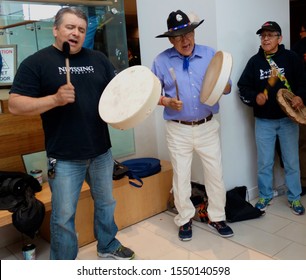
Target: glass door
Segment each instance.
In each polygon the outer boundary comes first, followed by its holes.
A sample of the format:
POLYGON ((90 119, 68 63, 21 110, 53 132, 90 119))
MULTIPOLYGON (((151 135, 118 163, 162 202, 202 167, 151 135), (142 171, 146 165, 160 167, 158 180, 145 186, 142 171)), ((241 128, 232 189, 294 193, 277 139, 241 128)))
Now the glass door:
MULTIPOLYGON (((52 44, 54 40, 52 32, 54 16, 61 7, 68 6, 79 6, 88 15, 89 23, 85 41, 84 47, 91 48, 103 52, 110 60, 119 72, 128 67, 128 57, 124 5, 123 0, 105 1, 67 1, 53 0, 47 1, 32 0, 21 3, 17 1, 1 1, 0 6, 0 45, 12 45, 16 46, 17 52, 17 68, 25 58, 39 50, 52 44)), ((110 126, 110 131, 112 142, 114 159, 130 155, 135 153, 134 136, 134 129, 122 131, 114 129, 110 126)))

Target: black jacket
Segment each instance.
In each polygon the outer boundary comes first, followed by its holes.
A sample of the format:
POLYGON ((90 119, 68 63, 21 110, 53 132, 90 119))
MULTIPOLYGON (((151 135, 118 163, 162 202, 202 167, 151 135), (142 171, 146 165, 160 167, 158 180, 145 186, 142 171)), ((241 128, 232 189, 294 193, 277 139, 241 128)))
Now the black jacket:
MULTIPOLYGON (((251 57, 248 62, 237 84, 238 85, 240 98, 243 103, 249 106, 253 107, 255 117, 270 119, 279 119, 287 116, 285 112, 281 109, 276 99, 276 96, 279 89, 286 88, 283 82, 278 79, 274 87, 269 90, 267 102, 263 106, 259 106, 256 102, 256 97, 261 91, 262 93, 267 85, 267 81, 271 74, 271 67, 265 57, 264 50, 260 47, 258 53, 251 57)), ((299 57, 295 52, 285 49, 284 45, 279 45, 278 50, 273 57, 273 59, 277 66, 279 71, 284 74, 290 85, 292 92, 296 95, 300 96, 303 100, 304 104, 306 104, 306 80, 304 74, 303 65, 299 57)))
POLYGON ((304 60, 304 55, 306 52, 306 37, 305 37, 301 39, 292 47, 292 50, 296 52, 300 57, 304 64, 304 70, 306 73, 306 62, 304 60))

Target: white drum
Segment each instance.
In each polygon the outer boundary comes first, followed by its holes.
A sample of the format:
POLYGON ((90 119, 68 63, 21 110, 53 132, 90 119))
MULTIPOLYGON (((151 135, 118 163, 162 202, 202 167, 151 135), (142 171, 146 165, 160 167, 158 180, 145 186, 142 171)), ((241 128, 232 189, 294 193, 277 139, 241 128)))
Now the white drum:
POLYGON ((200 98, 201 103, 211 106, 215 105, 220 99, 229 80, 231 72, 232 66, 232 55, 229 53, 221 51, 217 51, 209 64, 203 80, 200 98))
POLYGON ((114 128, 124 130, 134 127, 146 119, 154 110, 158 104, 159 99, 161 95, 161 84, 159 80, 148 67, 137 65, 128 68, 122 71, 112 79, 103 92, 99 102, 99 111, 100 117, 114 128))

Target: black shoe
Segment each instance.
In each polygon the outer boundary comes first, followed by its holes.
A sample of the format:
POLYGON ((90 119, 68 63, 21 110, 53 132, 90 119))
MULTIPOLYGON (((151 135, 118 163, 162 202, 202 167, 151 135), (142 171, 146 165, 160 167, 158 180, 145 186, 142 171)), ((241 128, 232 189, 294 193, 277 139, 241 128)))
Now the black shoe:
POLYGON ((233 231, 232 230, 224 221, 216 222, 211 222, 211 220, 208 224, 209 227, 213 229, 217 230, 220 236, 225 237, 230 237, 234 235, 233 231))
POLYGON ((190 221, 182 226, 180 226, 178 235, 180 240, 183 241, 188 241, 192 239, 192 220, 190 220, 190 221))

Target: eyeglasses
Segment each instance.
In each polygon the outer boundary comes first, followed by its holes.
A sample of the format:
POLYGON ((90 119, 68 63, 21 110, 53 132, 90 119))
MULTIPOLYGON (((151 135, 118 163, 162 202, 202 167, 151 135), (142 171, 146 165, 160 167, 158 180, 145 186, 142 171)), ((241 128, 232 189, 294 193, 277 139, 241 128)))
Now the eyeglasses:
POLYGON ((172 37, 175 42, 180 42, 183 38, 187 39, 191 39, 193 37, 194 33, 194 31, 191 31, 191 32, 178 36, 172 37))
POLYGON ((266 37, 269 41, 270 40, 275 37, 279 37, 281 35, 279 34, 271 34, 267 33, 269 34, 260 34, 259 36, 261 40, 264 40, 266 37))

